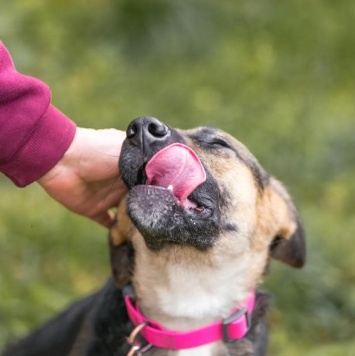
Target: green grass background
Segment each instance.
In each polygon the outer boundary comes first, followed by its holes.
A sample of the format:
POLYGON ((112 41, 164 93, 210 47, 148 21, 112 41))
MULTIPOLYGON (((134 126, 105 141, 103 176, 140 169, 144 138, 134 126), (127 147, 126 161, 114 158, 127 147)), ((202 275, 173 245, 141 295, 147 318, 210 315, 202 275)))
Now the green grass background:
MULTIPOLYGON (((155 116, 174 126, 187 128, 203 124, 219 127, 230 132, 247 145, 267 170, 286 183, 303 217, 308 239, 308 261, 304 270, 296 271, 274 261, 264 287, 274 295, 269 321, 271 329, 270 355, 355 355, 355 25, 355 2, 350 0, 226 1, 199 0, 191 1, 84 0, 66 1, 14 0, 0 3, 0 37, 9 49, 19 70, 42 79, 52 88, 54 104, 81 126, 97 128, 115 127, 123 130, 132 119, 142 115, 155 116)), ((70 213, 53 201, 35 184, 23 189, 16 188, 4 177, 0 177, 0 349, 8 342, 26 333, 76 299, 101 286, 109 272, 105 230, 92 222, 70 213)))

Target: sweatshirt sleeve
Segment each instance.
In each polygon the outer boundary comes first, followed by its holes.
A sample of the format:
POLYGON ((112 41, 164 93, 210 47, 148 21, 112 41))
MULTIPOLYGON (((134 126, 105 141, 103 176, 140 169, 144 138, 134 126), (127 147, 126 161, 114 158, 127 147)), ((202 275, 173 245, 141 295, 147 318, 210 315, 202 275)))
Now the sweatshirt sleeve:
POLYGON ((0 171, 10 178, 18 186, 23 187, 37 180, 50 170, 61 159, 73 140, 76 130, 75 124, 51 104, 51 93, 47 85, 37 79, 17 73, 10 55, 0 40, 0 171))

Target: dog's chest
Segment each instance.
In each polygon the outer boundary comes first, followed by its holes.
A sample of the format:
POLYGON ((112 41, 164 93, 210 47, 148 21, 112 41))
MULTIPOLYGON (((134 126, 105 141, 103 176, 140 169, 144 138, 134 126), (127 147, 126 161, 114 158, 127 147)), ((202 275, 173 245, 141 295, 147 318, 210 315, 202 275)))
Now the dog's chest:
POLYGON ((192 349, 189 349, 177 351, 171 351, 159 349, 153 349, 145 354, 143 355, 152 356, 238 356, 265 356, 266 349, 264 349, 259 352, 255 352, 255 349, 252 342, 247 339, 243 339, 234 344, 228 345, 220 343, 221 342, 206 345, 192 349))
POLYGON ((220 353, 216 352, 216 348, 212 345, 203 345, 205 346, 198 347, 191 349, 190 349, 175 351, 160 350, 156 349, 149 353, 149 356, 217 356, 221 355, 220 353))
POLYGON ((196 356, 200 355, 213 356, 213 347, 210 345, 205 345, 203 346, 188 350, 182 350, 177 352, 176 355, 177 356, 196 356))
POLYGON ((229 281, 235 281, 238 275, 233 266, 227 266, 226 270, 221 272, 217 269, 209 268, 205 268, 198 266, 172 265, 167 264, 164 269, 156 269, 152 271, 137 269, 136 273, 139 280, 145 280, 154 281, 154 288, 147 288, 141 293, 143 301, 142 306, 148 309, 151 319, 156 320, 170 329, 184 330, 187 326, 189 329, 205 325, 215 320, 216 316, 222 313, 227 313, 231 306, 231 300, 244 300, 247 295, 247 291, 243 289, 234 287, 236 285, 240 287, 240 283, 232 283, 229 281))

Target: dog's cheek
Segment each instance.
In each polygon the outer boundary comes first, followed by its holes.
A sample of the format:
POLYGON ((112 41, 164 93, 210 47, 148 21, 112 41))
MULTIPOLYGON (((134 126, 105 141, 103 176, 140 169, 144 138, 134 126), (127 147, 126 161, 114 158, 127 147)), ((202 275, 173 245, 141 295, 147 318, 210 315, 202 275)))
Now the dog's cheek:
POLYGON ((125 141, 123 145, 119 161, 119 168, 122 180, 127 186, 129 188, 133 187, 137 183, 139 172, 139 167, 142 167, 144 163, 142 155, 139 149, 130 145, 125 141))

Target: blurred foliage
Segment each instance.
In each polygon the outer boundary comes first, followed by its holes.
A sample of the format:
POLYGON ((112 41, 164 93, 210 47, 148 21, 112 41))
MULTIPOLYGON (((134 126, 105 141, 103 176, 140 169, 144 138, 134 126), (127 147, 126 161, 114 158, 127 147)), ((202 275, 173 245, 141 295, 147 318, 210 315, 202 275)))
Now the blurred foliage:
MULTIPOLYGON (((308 237, 308 265, 303 271, 296 271, 274 262, 264 288, 272 291, 274 298, 269 320, 271 328, 270 355, 355 355, 355 250, 351 242, 355 235, 355 46, 355 2, 348 0, 275 1, 225 0, 218 1, 118 0, 51 0, 14 0, 0 3, 0 36, 12 54, 18 70, 42 79, 52 88, 54 104, 81 126, 98 128, 111 127, 124 129, 133 118, 143 115, 155 116, 174 126, 185 128, 203 124, 216 126, 228 131, 245 143, 267 169, 287 184, 302 214, 308 237)), ((77 298, 100 286, 109 272, 105 230, 80 217, 74 216, 52 201, 36 185, 20 190, 2 177, 0 181, 0 346, 27 332, 77 298)))

